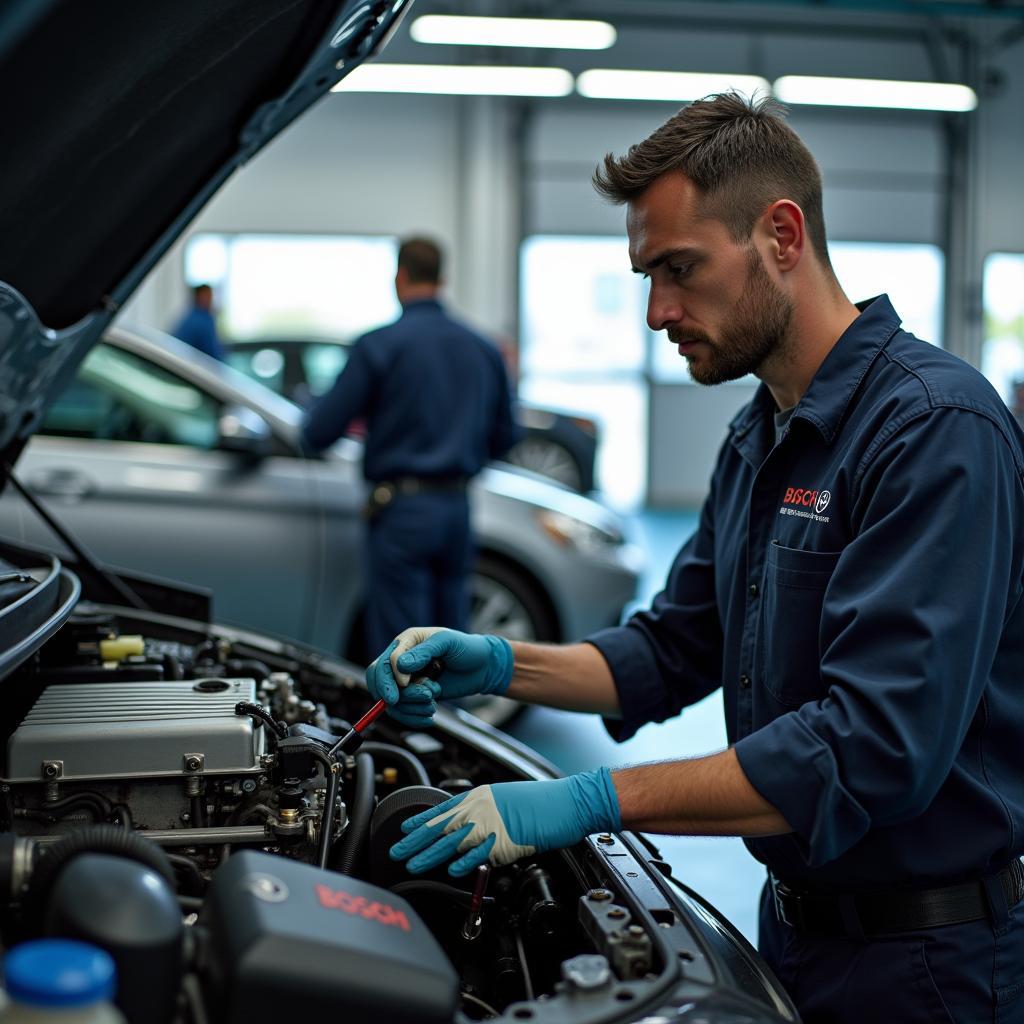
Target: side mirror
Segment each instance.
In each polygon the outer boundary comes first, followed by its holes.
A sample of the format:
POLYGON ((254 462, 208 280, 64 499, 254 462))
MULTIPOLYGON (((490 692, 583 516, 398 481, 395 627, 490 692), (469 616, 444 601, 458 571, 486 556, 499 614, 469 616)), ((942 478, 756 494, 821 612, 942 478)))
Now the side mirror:
POLYGON ((232 405, 225 408, 218 421, 218 448, 245 456, 254 460, 260 460, 271 453, 273 438, 270 428, 264 419, 251 409, 242 405, 232 405))

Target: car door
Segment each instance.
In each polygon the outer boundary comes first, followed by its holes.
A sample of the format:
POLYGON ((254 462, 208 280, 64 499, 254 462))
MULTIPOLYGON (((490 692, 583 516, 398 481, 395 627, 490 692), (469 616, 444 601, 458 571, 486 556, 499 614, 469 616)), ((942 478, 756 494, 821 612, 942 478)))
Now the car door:
MULTIPOLYGON (((214 615, 220 619, 304 640, 313 613, 310 580, 314 556, 313 485, 304 462, 283 451, 258 459, 220 449, 222 402, 192 382, 135 352, 103 343, 89 354, 73 383, 50 410, 40 432, 28 445, 17 465, 20 478, 104 562, 214 589, 214 615)), ((16 497, 0 498, 0 533, 53 547, 48 531, 16 497)))

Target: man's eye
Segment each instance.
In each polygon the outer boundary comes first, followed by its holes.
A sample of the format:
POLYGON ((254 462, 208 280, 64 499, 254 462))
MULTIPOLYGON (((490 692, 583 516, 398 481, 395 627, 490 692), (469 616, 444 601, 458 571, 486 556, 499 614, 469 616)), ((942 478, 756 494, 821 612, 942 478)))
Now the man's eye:
POLYGON ((693 264, 687 264, 683 265, 669 265, 668 268, 670 273, 674 278, 679 279, 687 277, 690 273, 693 267, 693 264))

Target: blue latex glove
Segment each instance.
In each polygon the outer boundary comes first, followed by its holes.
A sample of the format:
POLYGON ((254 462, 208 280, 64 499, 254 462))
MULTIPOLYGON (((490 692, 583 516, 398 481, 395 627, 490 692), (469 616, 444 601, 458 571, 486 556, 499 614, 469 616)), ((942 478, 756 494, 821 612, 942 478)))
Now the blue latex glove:
POLYGON ((389 713, 405 723, 423 727, 430 724, 433 709, 426 715, 427 707, 419 687, 428 686, 432 697, 441 700, 452 700, 476 694, 505 694, 513 674, 513 655, 509 642, 499 636, 472 634, 435 627, 413 627, 402 632, 368 668, 366 678, 371 694, 389 704, 389 713), (426 680, 420 683, 410 683, 410 677, 425 668, 436 657, 445 667, 436 681, 426 680))
POLYGON ((400 689, 391 670, 391 656, 400 641, 397 637, 367 669, 366 678, 368 690, 375 700, 383 699, 388 706, 388 714, 397 721, 412 728, 426 728, 431 724, 436 710, 435 695, 440 688, 430 680, 411 683, 408 676, 400 689))
POLYGON ((405 820, 400 827, 407 835, 389 850, 394 860, 408 859, 407 869, 414 874, 424 872, 452 859, 447 872, 455 877, 465 875, 481 864, 503 865, 538 852, 570 846, 595 832, 621 830, 621 818, 617 795, 607 767, 551 781, 503 783, 479 787, 405 820))

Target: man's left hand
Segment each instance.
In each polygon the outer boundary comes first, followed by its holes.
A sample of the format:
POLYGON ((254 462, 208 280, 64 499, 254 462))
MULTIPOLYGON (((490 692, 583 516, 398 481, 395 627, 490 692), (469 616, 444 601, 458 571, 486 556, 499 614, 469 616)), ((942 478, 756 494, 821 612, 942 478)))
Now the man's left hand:
POLYGON ((396 860, 408 860, 407 869, 414 874, 430 870, 451 859, 447 872, 455 877, 467 874, 485 862, 500 866, 535 853, 570 846, 597 831, 617 831, 622 828, 618 800, 608 768, 549 781, 502 783, 479 787, 410 818, 401 824, 406 837, 392 847, 389 855, 396 860))

